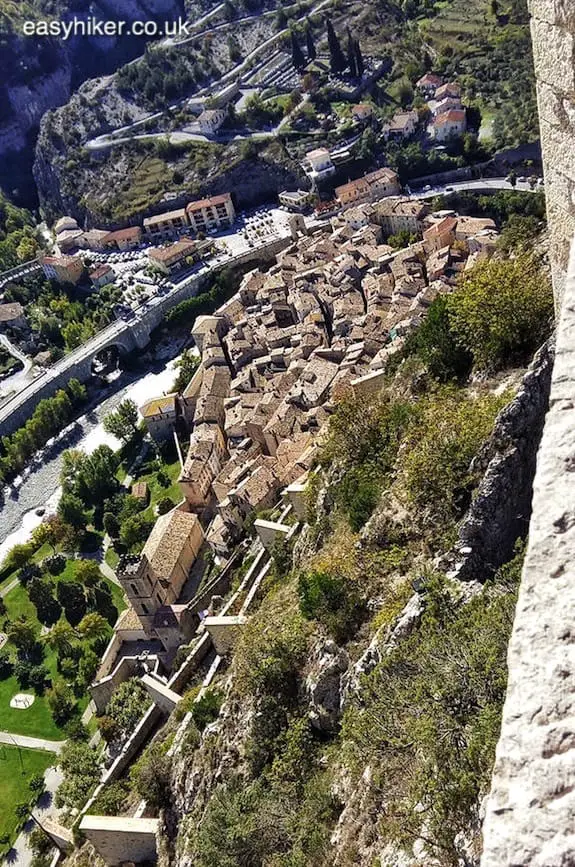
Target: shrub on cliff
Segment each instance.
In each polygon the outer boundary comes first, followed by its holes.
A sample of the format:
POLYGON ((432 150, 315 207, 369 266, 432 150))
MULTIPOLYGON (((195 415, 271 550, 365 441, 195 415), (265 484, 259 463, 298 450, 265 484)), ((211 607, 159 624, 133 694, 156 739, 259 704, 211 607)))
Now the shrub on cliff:
POLYGON ((137 763, 132 767, 131 775, 136 791, 141 798, 145 799, 152 808, 159 809, 169 806, 171 761, 158 744, 152 744, 145 751, 137 763))
POLYGON ((553 319, 553 298, 550 284, 534 256, 524 253, 513 259, 503 260, 494 259, 479 264, 461 277, 457 291, 446 298, 450 327, 460 345, 472 353, 476 366, 484 368, 498 367, 517 358, 521 361, 549 336, 553 319))
POLYGON ((521 553, 495 577, 496 593, 489 587, 467 604, 461 604, 439 578, 427 583, 426 610, 420 627, 395 647, 364 680, 356 705, 345 713, 343 728, 346 758, 359 776, 367 765, 373 770, 372 786, 378 800, 382 836, 410 849, 418 838, 425 837, 428 856, 447 866, 460 863, 456 840, 459 834, 469 840, 469 829, 478 827, 480 800, 489 787, 507 678, 506 656, 515 608, 515 589, 520 577, 521 553))
POLYGON ((490 393, 474 399, 458 388, 445 386, 421 399, 419 405, 420 419, 411 425, 404 440, 405 447, 398 462, 398 473, 409 504, 418 524, 440 542, 443 533, 448 532, 468 507, 477 478, 470 470, 470 463, 490 434, 498 412, 507 403, 508 395, 495 396, 490 393))
POLYGON ((348 578, 323 571, 311 571, 300 575, 298 583, 298 592, 300 600, 300 609, 305 618, 318 620, 338 643, 343 642, 353 634, 360 624, 364 611, 364 602, 355 583, 348 578))
POLYGON ((455 380, 461 381, 467 378, 471 370, 473 359, 472 353, 459 344, 450 325, 447 296, 440 295, 430 306, 426 315, 418 329, 408 336, 402 353, 398 355, 398 360, 416 354, 426 366, 432 376, 440 382, 455 380))

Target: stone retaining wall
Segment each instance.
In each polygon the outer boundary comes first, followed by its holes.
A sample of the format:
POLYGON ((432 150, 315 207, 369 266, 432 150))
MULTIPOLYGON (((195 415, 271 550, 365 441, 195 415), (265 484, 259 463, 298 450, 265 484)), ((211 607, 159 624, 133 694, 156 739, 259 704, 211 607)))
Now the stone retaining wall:
MULTIPOLYGON (((575 862, 575 423, 575 245, 565 283, 548 412, 538 456, 528 545, 508 655, 509 679, 490 797, 487 804, 481 867, 567 867, 575 862)), ((563 5, 548 1, 544 7, 563 5)))
POLYGON ((571 239, 575 233, 575 157, 573 147, 575 136, 575 6, 571 0, 528 0, 531 22, 533 49, 537 83, 539 117, 550 235, 550 248, 555 292, 559 301, 564 287, 571 239))

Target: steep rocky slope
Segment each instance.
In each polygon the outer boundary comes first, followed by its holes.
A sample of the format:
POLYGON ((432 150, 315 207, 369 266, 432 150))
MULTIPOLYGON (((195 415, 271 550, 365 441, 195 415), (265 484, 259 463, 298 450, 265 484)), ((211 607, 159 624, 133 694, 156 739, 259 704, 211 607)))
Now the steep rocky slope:
MULTIPOLYGON (((401 495, 398 475, 360 536, 352 532, 341 514, 342 454, 318 474, 311 488, 310 512, 314 523, 304 528, 292 552, 276 550, 274 572, 267 582, 265 597, 241 639, 228 672, 216 686, 225 700, 218 720, 199 734, 193 722, 188 723, 173 761, 164 799, 161 867, 230 867, 239 863, 293 867, 371 865, 402 867, 479 864, 481 804, 488 785, 505 686, 505 656, 522 556, 501 548, 474 581, 448 581, 430 556, 438 544, 437 527, 422 531, 421 518, 401 495), (307 619, 302 601, 302 575, 342 575, 355 587, 353 608, 344 596, 330 619, 316 607, 316 619, 307 619), (365 604, 364 613, 353 627, 352 611, 365 604)), ((548 395, 553 348, 545 347, 497 420, 476 464, 475 504, 487 501, 494 489, 514 489, 529 502, 535 455, 548 395)), ((471 507, 476 541, 516 537, 517 516, 512 503, 508 510, 471 507)), ((360 452, 365 445, 363 436, 349 439, 360 452)), ((400 450, 399 464, 410 461, 400 450)), ((402 385, 394 396, 409 394, 402 385)))
MULTIPOLYGON (((77 85, 91 76, 110 72, 142 52, 144 46, 141 40, 130 39, 74 37, 67 41, 50 38, 23 37, 21 28, 24 21, 42 18, 46 13, 42 3, 19 5, 11 4, 9 11, 15 10, 17 14, 3 14, 0 8, 0 158, 4 158, 5 171, 0 174, 0 179, 10 191, 14 184, 14 166, 22 179, 31 164, 35 133, 42 117, 49 110, 66 103, 77 85)), ((150 19, 173 20, 184 12, 184 0, 99 0, 86 11, 86 5, 75 2, 62 2, 56 8, 50 4, 51 14, 85 16, 89 13, 97 18, 129 21, 150 19)))

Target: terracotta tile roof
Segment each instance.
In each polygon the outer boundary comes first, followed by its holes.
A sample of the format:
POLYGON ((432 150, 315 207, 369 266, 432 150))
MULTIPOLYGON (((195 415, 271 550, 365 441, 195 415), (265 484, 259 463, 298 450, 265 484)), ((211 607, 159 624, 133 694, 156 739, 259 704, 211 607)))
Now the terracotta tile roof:
POLYGON ((435 119, 434 124, 436 126, 441 126, 450 123, 462 123, 465 119, 466 113, 464 109, 450 109, 450 110, 440 115, 435 119))
POLYGON ((140 413, 145 418, 149 418, 154 416, 172 412, 175 412, 176 406, 176 399, 177 395, 175 393, 152 399, 139 408, 140 413))
POLYGON ((189 539, 199 523, 196 515, 178 510, 174 510, 158 518, 142 552, 156 573, 161 576, 170 578, 189 539))
POLYGON ((176 219, 181 219, 185 221, 186 211, 184 207, 173 211, 155 215, 144 219, 143 224, 146 226, 168 221, 172 221, 176 219))
POLYGON ((186 208, 186 212, 192 212, 220 204, 231 203, 231 195, 228 193, 213 196, 213 197, 189 203, 186 208))
POLYGON ((195 242, 190 240, 181 240, 167 247, 148 251, 148 257, 160 262, 169 262, 178 258, 191 254, 196 248, 195 242))
POLYGON ((136 226, 134 227, 130 227, 110 232, 105 239, 106 241, 131 240, 140 238, 141 234, 141 227, 136 226))

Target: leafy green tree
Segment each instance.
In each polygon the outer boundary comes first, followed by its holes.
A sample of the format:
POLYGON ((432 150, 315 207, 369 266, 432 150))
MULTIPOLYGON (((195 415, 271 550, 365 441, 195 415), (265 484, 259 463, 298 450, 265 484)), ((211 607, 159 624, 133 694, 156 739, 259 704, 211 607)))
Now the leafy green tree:
POLYGON ((533 255, 522 254, 511 260, 491 260, 480 263, 461 277, 456 293, 448 297, 448 310, 451 329, 462 346, 473 354, 475 364, 479 367, 497 367, 517 357, 523 357, 534 349, 549 335, 553 318, 553 299, 550 285, 533 255))
POLYGON ((83 693, 94 680, 100 664, 100 657, 90 648, 86 648, 79 662, 78 670, 77 685, 83 693))
POLYGON ((76 569, 76 580, 82 585, 87 588, 95 586, 98 582, 102 580, 103 576, 97 561, 88 559, 85 559, 78 561, 76 569))
POLYGON ((200 360, 198 355, 190 350, 186 350, 177 363, 178 374, 173 387, 173 391, 180 393, 184 391, 199 367, 200 360))
POLYGON ((0 681, 6 679, 12 675, 13 671, 13 664, 10 656, 6 650, 0 650, 0 681))
POLYGON ((48 671, 44 665, 32 665, 29 670, 28 675, 28 684, 38 695, 42 695, 46 689, 46 685, 50 682, 50 676, 48 671))
POLYGON ((473 359, 471 353, 460 345, 451 329, 446 296, 440 295, 430 306, 426 315, 418 329, 408 336, 403 352, 407 356, 414 354, 420 358, 427 367, 432 376, 441 382, 466 379, 471 371, 473 359))
POLYGON ((104 428, 106 432, 125 442, 129 442, 134 436, 138 430, 139 416, 137 404, 133 400, 128 398, 120 403, 115 412, 108 414, 104 420, 104 428))
POLYGON ((359 40, 355 40, 355 64, 357 73, 357 77, 361 79, 363 77, 365 66, 363 56, 360 45, 359 40))
POLYGON ((317 54, 310 20, 306 18, 306 27, 305 32, 307 53, 308 57, 308 61, 313 61, 316 57, 317 54))
POLYGON ((292 30, 290 34, 292 61, 293 65, 296 70, 302 70, 306 63, 306 60, 298 40, 296 33, 292 30))
POLYGON ((219 691, 212 689, 208 689, 201 698, 192 704, 191 712, 192 718, 197 727, 200 732, 204 730, 207 725, 217 719, 219 714, 222 702, 222 695, 219 691))
POLYGON ((75 711, 76 707, 76 702, 72 691, 68 685, 62 680, 58 679, 53 682, 51 688, 47 693, 47 700, 50 711, 57 725, 62 726, 71 718, 75 711))
POLYGON ((112 538, 116 538, 119 536, 120 528, 120 524, 117 517, 114 513, 110 512, 105 512, 103 518, 103 524, 105 532, 112 538))
POLYGON ((35 546, 31 543, 22 543, 14 546, 12 548, 8 553, 3 562, 3 569, 8 573, 20 568, 26 565, 35 552, 35 546))
POLYGON ((81 621, 86 613, 87 607, 85 594, 81 585, 74 581, 59 581, 57 588, 57 597, 64 610, 66 618, 72 627, 76 627, 81 621))
POLYGON ((149 535, 153 527, 154 522, 144 514, 139 514, 130 518, 123 523, 121 527, 120 534, 121 541, 130 549, 145 541, 149 535))
POLYGON ((58 515, 64 523, 72 527, 76 530, 84 530, 88 523, 88 516, 87 511, 81 499, 77 496, 70 493, 65 493, 62 497, 58 506, 58 515))
POLYGON ((68 531, 59 515, 52 515, 45 520, 34 530, 33 537, 34 543, 41 547, 45 544, 49 544, 52 548, 54 555, 58 545, 63 541, 68 531))
POLYGON ((372 162, 375 156, 377 145, 377 138, 374 131, 371 127, 367 127, 362 133, 359 146, 358 155, 359 158, 368 162, 372 162))
POLYGON ((88 506, 99 506, 116 492, 119 486, 116 474, 120 458, 106 445, 100 445, 89 456, 79 452, 73 452, 63 463, 62 472, 62 479, 64 490, 74 493, 88 506))
POLYGON ((55 651, 59 657, 71 656, 73 646, 76 638, 76 634, 74 630, 64 619, 60 620, 43 636, 43 640, 51 650, 55 651))
POLYGON ((99 778, 100 768, 98 757, 95 751, 85 743, 77 742, 68 742, 61 751, 59 763, 64 775, 64 779, 56 795, 56 803, 59 807, 63 806, 79 808, 84 804, 99 778))
POLYGON ((97 612, 90 612, 83 617, 77 628, 78 633, 86 640, 91 641, 108 636, 110 632, 109 625, 105 618, 97 612))
POLYGON ((158 514, 162 515, 172 510, 176 504, 170 497, 164 497, 159 501, 157 506, 158 514))
POLYGON ((75 405, 79 405, 85 401, 87 394, 86 388, 76 377, 69 380, 67 385, 67 389, 73 404, 75 405))
POLYGON ((356 59, 355 42, 349 27, 347 29, 347 59, 350 72, 352 78, 358 78, 358 73, 356 59))
POLYGON ((34 627, 31 621, 25 615, 9 623, 6 630, 6 633, 10 641, 20 650, 27 652, 31 651, 36 642, 36 637, 34 627))
POLYGON ((161 749, 158 745, 151 745, 144 753, 139 761, 133 766, 131 774, 135 788, 139 795, 147 800, 153 808, 160 809, 168 805, 170 796, 170 775, 171 763, 170 759, 161 749))
POLYGON ((538 235, 541 229, 541 224, 539 220, 536 216, 530 215, 525 216, 517 214, 511 214, 501 232, 498 242, 498 246, 501 251, 509 256, 515 250, 527 250, 532 249, 534 241, 538 235))
POLYGON ((38 618, 40 622, 47 626, 51 626, 59 620, 62 610, 61 606, 54 597, 53 586, 49 581, 38 578, 33 578, 30 582, 27 589, 30 600, 36 608, 38 618))
POLYGON ((125 738, 130 735, 151 703, 151 698, 140 680, 136 678, 131 678, 119 686, 114 692, 106 709, 106 714, 115 721, 120 737, 125 738))
POLYGON ((89 602, 91 610, 98 611, 112 627, 118 618, 118 610, 114 604, 110 587, 103 579, 99 583, 89 589, 89 602))

